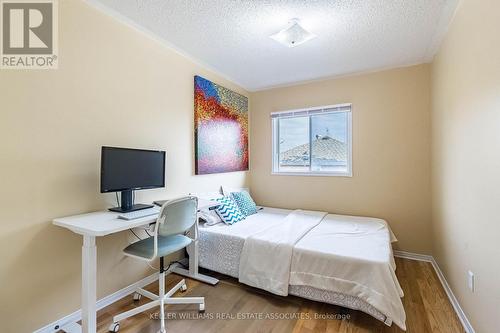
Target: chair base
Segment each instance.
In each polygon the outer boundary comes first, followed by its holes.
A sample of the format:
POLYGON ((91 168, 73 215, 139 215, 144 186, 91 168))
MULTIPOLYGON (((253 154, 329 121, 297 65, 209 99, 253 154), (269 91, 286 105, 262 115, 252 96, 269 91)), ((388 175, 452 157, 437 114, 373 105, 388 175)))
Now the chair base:
POLYGON ((119 322, 140 313, 148 310, 157 306, 160 307, 160 314, 159 318, 161 327, 159 332, 164 333, 165 331, 164 305, 169 304, 198 304, 198 312, 205 312, 205 302, 204 297, 173 297, 171 296, 179 290, 183 292, 187 290, 187 286, 185 280, 183 279, 167 292, 164 292, 165 272, 159 273, 159 287, 160 293, 157 295, 141 288, 138 288, 134 294, 134 300, 139 300, 143 296, 152 300, 151 302, 145 304, 117 315, 113 317, 113 321, 109 327, 109 332, 118 332, 120 328, 119 322))

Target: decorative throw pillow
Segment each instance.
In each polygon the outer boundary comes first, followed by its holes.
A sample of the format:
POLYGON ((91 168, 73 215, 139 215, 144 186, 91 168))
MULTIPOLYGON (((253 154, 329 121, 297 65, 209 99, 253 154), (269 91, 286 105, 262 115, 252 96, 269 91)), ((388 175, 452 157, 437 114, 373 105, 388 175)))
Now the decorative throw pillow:
POLYGON ((216 201, 222 203, 216 209, 217 214, 220 216, 224 223, 231 225, 244 219, 245 217, 238 207, 236 203, 229 197, 223 197, 221 198, 217 198, 216 201))
POLYGON ((238 207, 242 213, 246 216, 248 216, 257 213, 257 208, 255 203, 248 192, 244 191, 240 192, 233 192, 231 193, 231 197, 238 206, 238 207))

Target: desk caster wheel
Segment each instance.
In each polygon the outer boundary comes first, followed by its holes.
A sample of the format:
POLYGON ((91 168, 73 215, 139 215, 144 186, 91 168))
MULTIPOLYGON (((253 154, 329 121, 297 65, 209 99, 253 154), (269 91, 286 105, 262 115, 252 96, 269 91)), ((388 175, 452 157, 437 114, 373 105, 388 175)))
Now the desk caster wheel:
POLYGON ((183 284, 180 289, 182 293, 183 292, 186 292, 187 290, 187 285, 185 284, 183 284))
POLYGON ((112 323, 109 327, 109 332, 113 332, 116 333, 118 332, 120 327, 119 323, 112 323))
POLYGON ((205 304, 203 303, 199 305, 199 313, 205 313, 205 304))
POLYGON ((133 299, 134 301, 138 301, 141 300, 142 296, 142 295, 138 293, 134 293, 133 295, 133 299))

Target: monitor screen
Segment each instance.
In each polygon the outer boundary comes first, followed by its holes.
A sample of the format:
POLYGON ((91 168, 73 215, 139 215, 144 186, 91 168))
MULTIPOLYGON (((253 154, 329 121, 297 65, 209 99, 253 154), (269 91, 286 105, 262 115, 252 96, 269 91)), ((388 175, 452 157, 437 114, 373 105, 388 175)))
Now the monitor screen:
POLYGON ((165 159, 166 155, 164 151, 157 151, 109 147, 102 147, 101 154, 101 193, 128 190, 132 190, 165 187, 165 159))

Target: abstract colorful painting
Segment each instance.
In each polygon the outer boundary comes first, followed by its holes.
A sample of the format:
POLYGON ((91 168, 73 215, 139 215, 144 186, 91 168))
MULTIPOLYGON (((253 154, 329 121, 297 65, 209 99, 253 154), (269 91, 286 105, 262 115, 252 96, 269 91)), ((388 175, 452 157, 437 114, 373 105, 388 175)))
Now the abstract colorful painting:
POLYGON ((244 96, 225 88, 199 76, 194 76, 194 83, 195 140, 195 166, 197 175, 206 174, 248 170, 249 153, 248 148, 248 99, 244 96))

